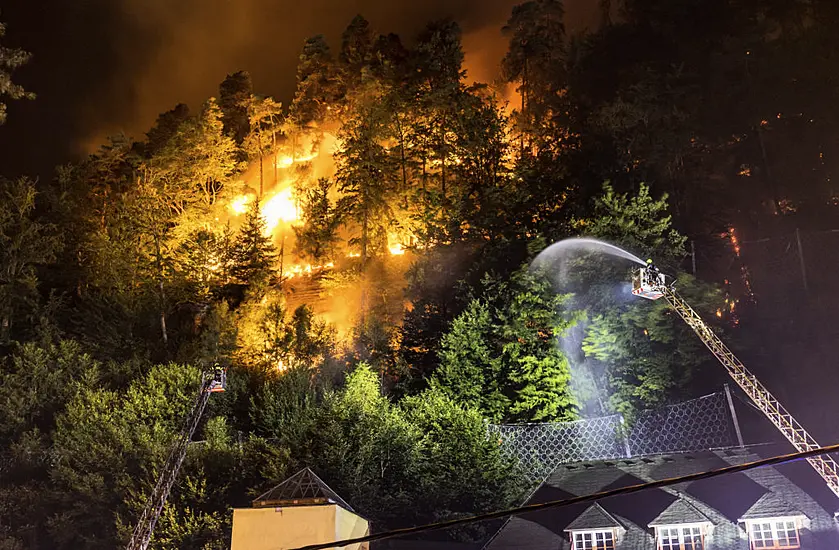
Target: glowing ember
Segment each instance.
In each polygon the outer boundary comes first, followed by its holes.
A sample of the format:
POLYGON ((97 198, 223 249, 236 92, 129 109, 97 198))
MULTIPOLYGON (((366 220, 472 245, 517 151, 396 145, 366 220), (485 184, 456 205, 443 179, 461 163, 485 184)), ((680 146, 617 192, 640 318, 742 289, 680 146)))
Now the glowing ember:
POLYGON ((741 260, 741 278, 747 293, 752 301, 756 299, 751 285, 750 277, 746 265, 742 262, 740 242, 735 232, 734 226, 729 228, 728 236, 734 251, 737 258, 741 260))
POLYGON ((251 195, 242 195, 234 200, 230 205, 231 210, 236 214, 240 215, 245 213, 251 200, 251 195))
POLYGON ((266 223, 266 228, 265 232, 266 236, 271 234, 281 221, 289 223, 298 220, 298 215, 297 208, 293 200, 291 188, 286 188, 273 196, 264 203, 261 209, 261 213, 266 223))
POLYGON ((305 275, 310 276, 314 273, 333 268, 335 264, 331 262, 324 265, 310 265, 312 264, 301 265, 297 264, 289 266, 288 269, 283 271, 283 277, 290 279, 298 276, 305 275))

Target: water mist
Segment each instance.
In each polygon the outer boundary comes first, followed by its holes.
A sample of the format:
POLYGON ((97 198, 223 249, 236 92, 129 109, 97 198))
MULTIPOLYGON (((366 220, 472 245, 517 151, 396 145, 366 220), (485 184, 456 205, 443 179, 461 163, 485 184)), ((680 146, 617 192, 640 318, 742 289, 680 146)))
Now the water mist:
MULTIPOLYGON (((590 292, 594 284, 586 270, 590 269, 595 256, 601 259, 607 258, 620 263, 632 262, 641 265, 646 263, 635 255, 612 244, 592 238, 571 238, 554 243, 539 253, 530 265, 530 269, 541 271, 549 277, 556 292, 572 295, 564 306, 565 311, 584 312, 594 304, 590 292)), ((584 415, 601 415, 607 413, 605 392, 598 388, 594 362, 587 359, 582 349, 582 345, 590 320, 587 315, 581 315, 574 326, 558 337, 557 344, 568 361, 571 374, 571 388, 581 406, 584 415)), ((624 280, 617 280, 604 284, 601 280, 596 283, 600 294, 608 293, 611 298, 618 297, 620 302, 628 301, 632 298, 630 284, 624 280)))

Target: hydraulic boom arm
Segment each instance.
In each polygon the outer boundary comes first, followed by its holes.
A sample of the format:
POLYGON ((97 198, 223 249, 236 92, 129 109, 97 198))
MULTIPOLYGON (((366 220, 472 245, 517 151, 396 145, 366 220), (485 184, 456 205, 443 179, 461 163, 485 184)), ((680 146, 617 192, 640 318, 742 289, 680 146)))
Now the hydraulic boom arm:
POLYGON ((157 482, 128 543, 127 550, 146 550, 148 546, 156 524, 176 479, 187 452, 188 446, 206 408, 211 393, 225 391, 225 372, 217 368, 214 376, 206 374, 202 375, 202 382, 195 403, 190 411, 162 469, 157 482))
MULTIPOLYGON (((821 447, 816 441, 718 337, 691 306, 675 292, 672 287, 664 284, 664 277, 652 266, 636 273, 633 283, 633 294, 653 299, 663 296, 720 362, 737 384, 750 398, 753 402, 798 451, 812 450, 821 447)), ((807 459, 835 494, 839 497, 839 464, 827 454, 807 459)))

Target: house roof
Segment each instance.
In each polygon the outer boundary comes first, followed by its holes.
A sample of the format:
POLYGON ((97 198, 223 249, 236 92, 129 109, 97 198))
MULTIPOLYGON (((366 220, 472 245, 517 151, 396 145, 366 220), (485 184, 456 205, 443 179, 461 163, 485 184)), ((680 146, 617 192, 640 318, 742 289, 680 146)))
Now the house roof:
POLYGON ((351 506, 339 496, 311 470, 307 467, 287 479, 275 487, 256 498, 253 502, 253 507, 280 506, 298 506, 332 504, 336 504, 351 512, 355 512, 351 506))
POLYGON ((596 503, 590 506, 568 525, 565 529, 569 531, 572 530, 603 529, 618 528, 622 526, 616 519, 602 508, 599 504, 596 503))
POLYGON ((649 524, 650 527, 691 523, 710 523, 710 519, 695 506, 687 500, 683 498, 679 498, 670 505, 649 524))
POLYGON ((784 501, 779 495, 772 493, 765 494, 746 511, 739 519, 744 520, 779 517, 801 516, 805 515, 800 510, 784 501))
MULTIPOLYGON (((827 538, 826 548, 839 548, 839 535, 832 517, 834 509, 824 505, 808 494, 810 485, 818 486, 821 480, 803 461, 796 470, 808 484, 793 482, 776 468, 769 467, 656 489, 601 499, 597 503, 602 513, 592 506, 583 504, 547 509, 515 517, 506 523, 484 547, 488 550, 505 550, 515 548, 556 548, 564 550, 570 546, 567 529, 597 529, 607 524, 604 517, 609 516, 626 529, 618 548, 637 550, 655 549, 656 544, 650 527, 656 525, 709 522, 715 525, 714 548, 730 548, 739 544, 742 536, 741 518, 793 515, 804 515, 812 519, 814 536, 827 538)), ((617 460, 581 462, 559 466, 526 502, 532 504, 591 494, 606 490, 703 472, 758 459, 755 448, 735 448, 722 450, 656 455, 617 460)), ((760 452, 772 452, 760 447, 760 452)))

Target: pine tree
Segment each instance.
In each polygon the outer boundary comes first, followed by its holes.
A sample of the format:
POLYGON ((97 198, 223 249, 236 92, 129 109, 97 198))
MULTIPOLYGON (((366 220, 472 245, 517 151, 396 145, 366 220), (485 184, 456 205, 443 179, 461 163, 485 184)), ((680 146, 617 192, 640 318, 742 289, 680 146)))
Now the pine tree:
MULTIPOLYGON (((0 44, 0 100, 7 97, 12 100, 23 99, 34 99, 35 95, 12 81, 12 72, 27 63, 31 59, 31 54, 20 49, 4 47, 0 44)), ((2 101, 0 101, 0 126, 6 121, 6 113, 7 105, 2 101)), ((6 27, 4 23, 0 22, 0 39, 4 36, 6 27)))
POLYGON ((296 236, 295 249, 297 254, 310 258, 315 262, 320 263, 331 258, 334 246, 339 239, 338 230, 341 220, 335 207, 329 197, 333 184, 328 178, 320 178, 315 186, 305 190, 300 205, 304 225, 293 227, 296 236))
POLYGON ((171 110, 159 115, 154 125, 146 134, 145 154, 149 157, 153 156, 162 150, 176 136, 182 125, 188 121, 190 114, 189 107, 184 104, 178 104, 171 110))
POLYGON ((265 221, 260 212, 259 200, 255 200, 248 209, 244 223, 232 246, 232 263, 231 274, 239 282, 248 286, 256 293, 263 293, 275 273, 274 265, 276 256, 276 252, 270 237, 265 235, 266 231, 265 221))
POLYGON ((344 75, 345 82, 351 89, 360 84, 365 78, 365 72, 373 61, 373 48, 375 40, 375 36, 368 21, 362 15, 356 15, 342 34, 342 39, 339 57, 344 75))
POLYGON ((540 276, 528 273, 526 266, 514 274, 510 282, 487 276, 483 280, 483 297, 474 299, 467 308, 452 324, 452 328, 442 340, 440 356, 441 364, 432 384, 460 402, 479 408, 491 420, 536 421, 570 419, 576 415, 577 404, 570 390, 570 369, 567 361, 557 346, 557 339, 571 324, 562 317, 562 297, 555 294, 549 282, 540 276))
POLYGON ((445 334, 440 343, 440 365, 432 381, 432 386, 456 401, 477 408, 491 421, 499 421, 505 417, 510 405, 509 399, 504 393, 504 379, 502 362, 492 341, 494 330, 492 317, 487 304, 480 300, 473 300, 462 314, 455 319, 448 333, 445 334))
POLYGON ((568 110, 563 102, 563 90, 565 86, 565 33, 564 18, 565 12, 562 0, 530 0, 513 8, 513 12, 504 29, 505 34, 509 37, 509 49, 502 62, 502 72, 507 82, 516 82, 521 96, 521 104, 516 116, 522 156, 556 147, 564 134, 558 123, 568 110))
POLYGON ((296 77, 297 85, 294 99, 289 111, 289 120, 295 131, 308 127, 311 123, 325 120, 331 107, 340 97, 339 88, 335 73, 334 62, 327 42, 323 35, 317 35, 306 40, 299 58, 296 77))
MULTIPOLYGON (((511 418, 522 421, 527 420, 541 421, 573 418, 576 413, 577 403, 570 389, 571 371, 567 360, 559 349, 558 340, 570 326, 559 314, 563 298, 556 295, 547 278, 520 271, 514 276, 515 290, 504 314, 504 323, 501 333, 503 340, 502 355, 513 396, 509 413, 511 418)), ((505 285, 500 285, 498 291, 505 292, 505 285)))
POLYGON ((219 87, 219 105, 223 113, 223 123, 225 135, 231 137, 237 145, 241 145, 250 132, 250 108, 253 95, 253 86, 250 74, 246 71, 240 71, 227 76, 219 87))
MULTIPOLYGON (((627 303, 614 295, 614 282, 628 276, 626 266, 602 261, 592 256, 575 268, 576 277, 585 281, 577 290, 587 306, 587 315, 591 322, 586 328, 582 349, 593 365, 598 387, 609 390, 608 400, 610 408, 631 416, 640 410, 657 407, 684 396, 690 384, 696 384, 695 375, 703 364, 714 360, 711 356, 703 355, 702 343, 664 301, 634 301, 627 303)), ((666 195, 655 199, 647 186, 641 183, 636 193, 618 193, 607 183, 601 196, 595 199, 591 217, 577 222, 589 235, 606 240, 639 254, 652 258, 669 273, 677 274, 679 291, 703 317, 712 322, 717 319, 715 312, 723 304, 717 289, 686 274, 678 274, 678 265, 685 254, 685 238, 673 228, 666 195)))
POLYGON ((32 317, 40 300, 37 268, 52 261, 59 249, 60 241, 54 227, 39 221, 35 215, 35 183, 25 178, 12 181, 0 178, 0 331, 0 344, 8 344, 11 339, 33 328, 32 317))
POLYGON ((336 155, 338 162, 337 178, 338 188, 342 195, 338 207, 344 222, 354 222, 358 236, 351 238, 350 245, 359 246, 362 266, 366 266, 368 258, 386 245, 387 231, 392 220, 392 211, 389 200, 393 190, 393 169, 390 157, 380 141, 382 135, 381 114, 375 106, 361 105, 353 117, 345 123, 341 133, 343 147, 336 155))

